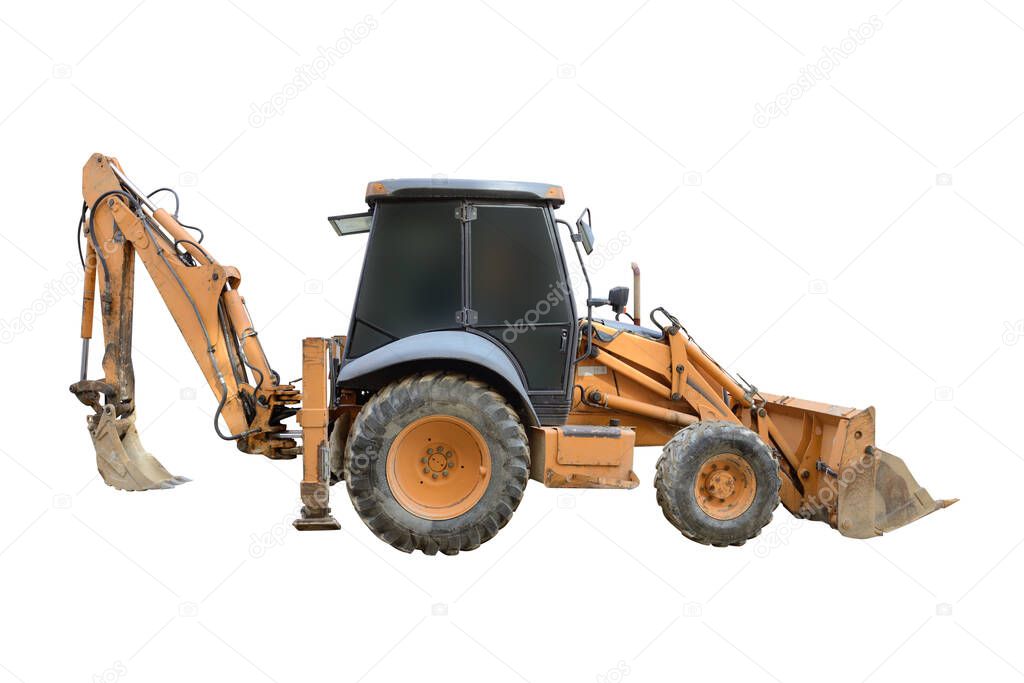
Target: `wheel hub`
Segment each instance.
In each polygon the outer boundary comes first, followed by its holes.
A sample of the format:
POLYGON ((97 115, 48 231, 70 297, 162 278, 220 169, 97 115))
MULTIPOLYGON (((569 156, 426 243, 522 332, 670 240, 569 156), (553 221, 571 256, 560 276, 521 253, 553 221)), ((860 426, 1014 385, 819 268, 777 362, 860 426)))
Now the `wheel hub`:
POLYGON ((724 501, 728 499, 736 489, 736 484, 735 479, 728 471, 716 471, 708 477, 706 487, 711 496, 719 500, 724 501))
POLYGON ((753 470, 744 458, 734 453, 721 453, 708 458, 701 466, 696 478, 694 489, 695 498, 699 507, 712 518, 720 520, 729 520, 737 518, 749 509, 755 497, 757 483, 753 470))
POLYGON ((388 485, 399 504, 409 512, 424 519, 438 520, 451 519, 467 512, 482 498, 490 479, 490 459, 488 447, 479 431, 465 420, 450 415, 431 415, 417 420, 405 427, 394 440, 387 454, 386 471, 388 485))
POLYGON ((435 447, 428 447, 426 450, 426 456, 420 460, 425 466, 422 471, 426 474, 448 476, 448 470, 455 466, 454 452, 450 446, 442 444, 435 447))

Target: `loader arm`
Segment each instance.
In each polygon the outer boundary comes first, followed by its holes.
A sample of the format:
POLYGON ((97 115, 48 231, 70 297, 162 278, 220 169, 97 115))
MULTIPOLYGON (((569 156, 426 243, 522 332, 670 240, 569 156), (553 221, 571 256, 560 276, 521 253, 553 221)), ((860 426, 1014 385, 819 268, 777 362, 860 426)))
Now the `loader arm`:
POLYGON ((240 450, 276 459, 294 457, 301 452, 281 421, 295 414, 301 396, 294 386, 282 383, 268 362, 239 291, 241 276, 236 267, 221 265, 173 215, 156 205, 127 178, 116 159, 94 154, 83 168, 83 195, 85 202, 81 224, 86 243, 82 330, 82 365, 80 381, 70 387, 79 399, 97 412, 89 418, 89 429, 96 447, 100 472, 108 484, 131 491, 181 484, 142 448, 134 425, 136 405, 131 350, 136 254, 156 286, 218 402, 213 424, 220 438, 236 441, 240 450), (97 291, 104 343, 102 381, 88 380, 88 353, 97 291))
POLYGON ((765 393, 732 376, 698 345, 681 324, 664 309, 658 309, 666 321, 658 335, 637 334, 600 321, 582 321, 592 328, 593 343, 590 355, 576 367, 577 398, 568 419, 571 424, 606 425, 609 419, 636 426, 636 446, 665 445, 679 429, 704 421, 734 422, 754 431, 773 451, 778 461, 781 503, 795 516, 825 522, 849 537, 866 538, 894 529, 957 501, 933 499, 915 480, 902 460, 875 446, 875 408, 861 410, 765 393))

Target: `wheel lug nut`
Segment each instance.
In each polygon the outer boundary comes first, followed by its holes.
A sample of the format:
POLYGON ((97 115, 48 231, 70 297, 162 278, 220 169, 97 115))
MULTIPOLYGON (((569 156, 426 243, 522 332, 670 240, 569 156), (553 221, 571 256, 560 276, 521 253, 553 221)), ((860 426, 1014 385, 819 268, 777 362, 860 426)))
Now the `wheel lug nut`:
POLYGON ((434 473, 431 475, 433 480, 438 478, 438 474, 436 473, 434 473))
POLYGON ((442 476, 446 477, 450 474, 449 473, 446 469, 444 472, 443 470, 442 476))
POLYGON ((421 463, 426 464, 428 461, 427 457, 423 457, 420 459, 421 463))
POLYGON ((455 465, 454 462, 449 462, 447 466, 449 468, 454 468, 455 465))
POLYGON ((423 468, 423 473, 429 473, 429 468, 423 468))

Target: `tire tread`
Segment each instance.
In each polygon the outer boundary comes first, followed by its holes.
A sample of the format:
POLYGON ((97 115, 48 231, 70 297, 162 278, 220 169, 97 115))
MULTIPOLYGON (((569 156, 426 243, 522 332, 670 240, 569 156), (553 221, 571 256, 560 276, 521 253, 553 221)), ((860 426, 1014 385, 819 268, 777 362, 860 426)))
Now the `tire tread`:
POLYGON ((492 538, 507 524, 522 498, 528 480, 530 459, 526 432, 514 410, 502 396, 484 383, 462 374, 435 371, 408 376, 381 389, 364 406, 353 423, 345 458, 346 485, 355 510, 364 523, 379 539, 404 552, 418 550, 428 555, 435 555, 438 551, 448 556, 475 549, 492 538), (410 406, 429 400, 458 403, 471 406, 495 425, 501 448, 510 456, 504 467, 511 475, 508 482, 483 515, 475 522, 456 532, 434 533, 418 533, 405 528, 383 510, 368 468, 355 469, 350 466, 349 455, 352 448, 364 449, 378 442, 388 423, 405 412, 410 406))

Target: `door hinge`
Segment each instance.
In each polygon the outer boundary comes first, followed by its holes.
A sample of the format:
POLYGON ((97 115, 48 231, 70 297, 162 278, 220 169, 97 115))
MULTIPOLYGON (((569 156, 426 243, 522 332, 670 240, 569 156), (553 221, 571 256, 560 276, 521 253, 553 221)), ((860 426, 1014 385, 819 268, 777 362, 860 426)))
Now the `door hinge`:
POLYGON ((464 222, 476 220, 477 216, 477 209, 475 205, 469 204, 463 204, 456 208, 455 213, 457 220, 464 222))
POLYGON ((478 321, 478 314, 476 310, 465 308, 455 312, 456 322, 464 326, 469 326, 476 325, 478 321))

